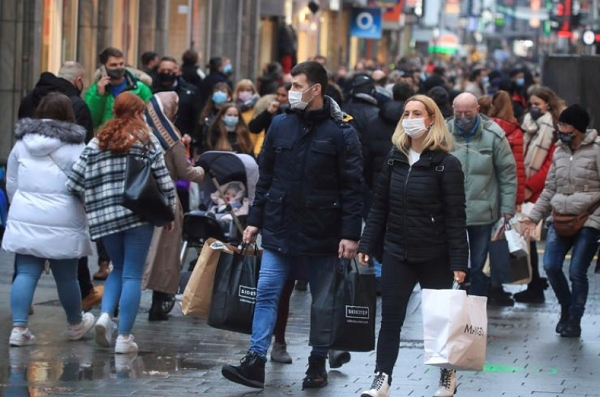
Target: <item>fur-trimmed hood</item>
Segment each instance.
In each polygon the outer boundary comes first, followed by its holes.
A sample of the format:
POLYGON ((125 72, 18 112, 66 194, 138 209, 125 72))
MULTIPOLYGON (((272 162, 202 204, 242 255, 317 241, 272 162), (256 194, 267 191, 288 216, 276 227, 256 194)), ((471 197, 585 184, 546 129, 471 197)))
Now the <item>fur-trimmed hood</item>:
POLYGON ((30 152, 37 155, 47 155, 65 144, 81 144, 85 142, 86 130, 77 124, 48 119, 38 119, 26 118, 18 121, 15 128, 15 136, 18 140, 22 140, 30 152))

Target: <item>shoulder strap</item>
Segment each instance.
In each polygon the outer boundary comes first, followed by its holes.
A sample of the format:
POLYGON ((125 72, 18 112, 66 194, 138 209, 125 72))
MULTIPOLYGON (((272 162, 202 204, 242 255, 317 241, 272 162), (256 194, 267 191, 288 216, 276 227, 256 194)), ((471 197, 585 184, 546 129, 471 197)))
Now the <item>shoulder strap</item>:
POLYGON ((69 177, 69 172, 66 172, 65 169, 60 166, 57 161, 53 158, 52 154, 49 154, 49 156, 52 161, 65 175, 65 176, 69 177))

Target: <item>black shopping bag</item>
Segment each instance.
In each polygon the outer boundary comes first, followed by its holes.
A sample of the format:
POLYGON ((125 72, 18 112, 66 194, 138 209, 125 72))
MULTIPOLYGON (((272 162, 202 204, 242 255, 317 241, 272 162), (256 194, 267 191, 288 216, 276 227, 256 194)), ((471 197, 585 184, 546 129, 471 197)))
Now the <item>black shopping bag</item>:
POLYGON ((491 241, 489 247, 489 253, 492 282, 496 284, 511 284, 530 277, 530 266, 528 260, 528 252, 521 250, 511 253, 509 247, 507 240, 501 239, 499 240, 491 241))
POLYGON ((260 251, 254 246, 251 248, 245 247, 238 251, 230 253, 225 251, 221 252, 214 278, 213 292, 208 321, 208 325, 217 328, 242 333, 251 334, 256 298, 258 278, 260 267, 260 251))
POLYGON ((326 347, 330 349, 363 352, 372 351, 375 347, 376 286, 374 274, 360 274, 356 260, 339 260, 336 270, 330 273, 327 280, 320 280, 325 284, 313 294, 313 300, 311 308, 311 321, 310 342, 311 346, 326 347))

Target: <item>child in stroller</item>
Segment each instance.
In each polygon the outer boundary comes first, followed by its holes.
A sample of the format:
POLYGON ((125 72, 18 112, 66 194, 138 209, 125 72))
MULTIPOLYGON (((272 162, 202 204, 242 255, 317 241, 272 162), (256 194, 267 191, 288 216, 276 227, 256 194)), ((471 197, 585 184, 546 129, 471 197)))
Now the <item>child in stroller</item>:
MULTIPOLYGON (((210 194, 213 205, 208 209, 206 214, 209 216, 213 216, 224 226, 228 226, 233 219, 230 211, 239 216, 247 215, 249 210, 249 202, 246 196, 246 189, 244 184, 239 181, 231 181, 221 186, 220 195, 218 190, 210 194), (227 204, 232 208, 228 209, 227 204)), ((224 230, 228 231, 230 227, 225 227, 224 230)))

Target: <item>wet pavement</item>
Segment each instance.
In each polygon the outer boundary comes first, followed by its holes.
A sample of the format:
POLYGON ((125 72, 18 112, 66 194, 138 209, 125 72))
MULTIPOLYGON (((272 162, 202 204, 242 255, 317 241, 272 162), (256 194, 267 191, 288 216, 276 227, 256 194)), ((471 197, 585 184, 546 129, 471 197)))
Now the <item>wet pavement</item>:
MULTIPOLYGON (((226 381, 219 372, 222 364, 238 362, 247 349, 249 336, 210 328, 203 319, 184 317, 177 304, 168 322, 151 323, 146 320, 151 297, 150 291, 144 292, 140 312, 133 331, 141 351, 136 355, 118 355, 94 344, 92 332, 81 341, 69 342, 66 336, 66 319, 58 302, 53 278, 49 275, 42 276, 34 300, 35 314, 30 317, 30 328, 37 338, 34 346, 9 349, 7 342, 11 328, 9 296, 13 262, 12 255, 0 251, 0 395, 12 397, 31 396, 177 396, 201 395, 236 396, 257 394, 267 396, 356 396, 371 384, 375 353, 352 353, 352 361, 338 370, 329 370, 329 384, 325 389, 301 391, 301 383, 307 363, 308 319, 310 297, 308 292, 295 292, 292 297, 287 337, 288 349, 295 362, 289 365, 267 362, 266 388, 262 391, 247 388, 226 381)), ((457 396, 506 396, 510 397, 529 396, 600 396, 600 306, 600 276, 590 271, 590 293, 587 312, 582 322, 582 338, 567 339, 558 337, 553 331, 558 317, 558 306, 551 290, 546 291, 547 302, 542 305, 517 304, 514 308, 490 308, 486 366, 482 372, 460 372, 457 396)), ((403 330, 400 355, 395 368, 391 396, 432 396, 437 387, 439 371, 423 365, 423 343, 419 292, 415 290, 409 306, 409 315, 403 330)), ((516 292, 523 287, 509 286, 509 291, 516 292)), ((98 308, 91 312, 98 316, 98 308)))

